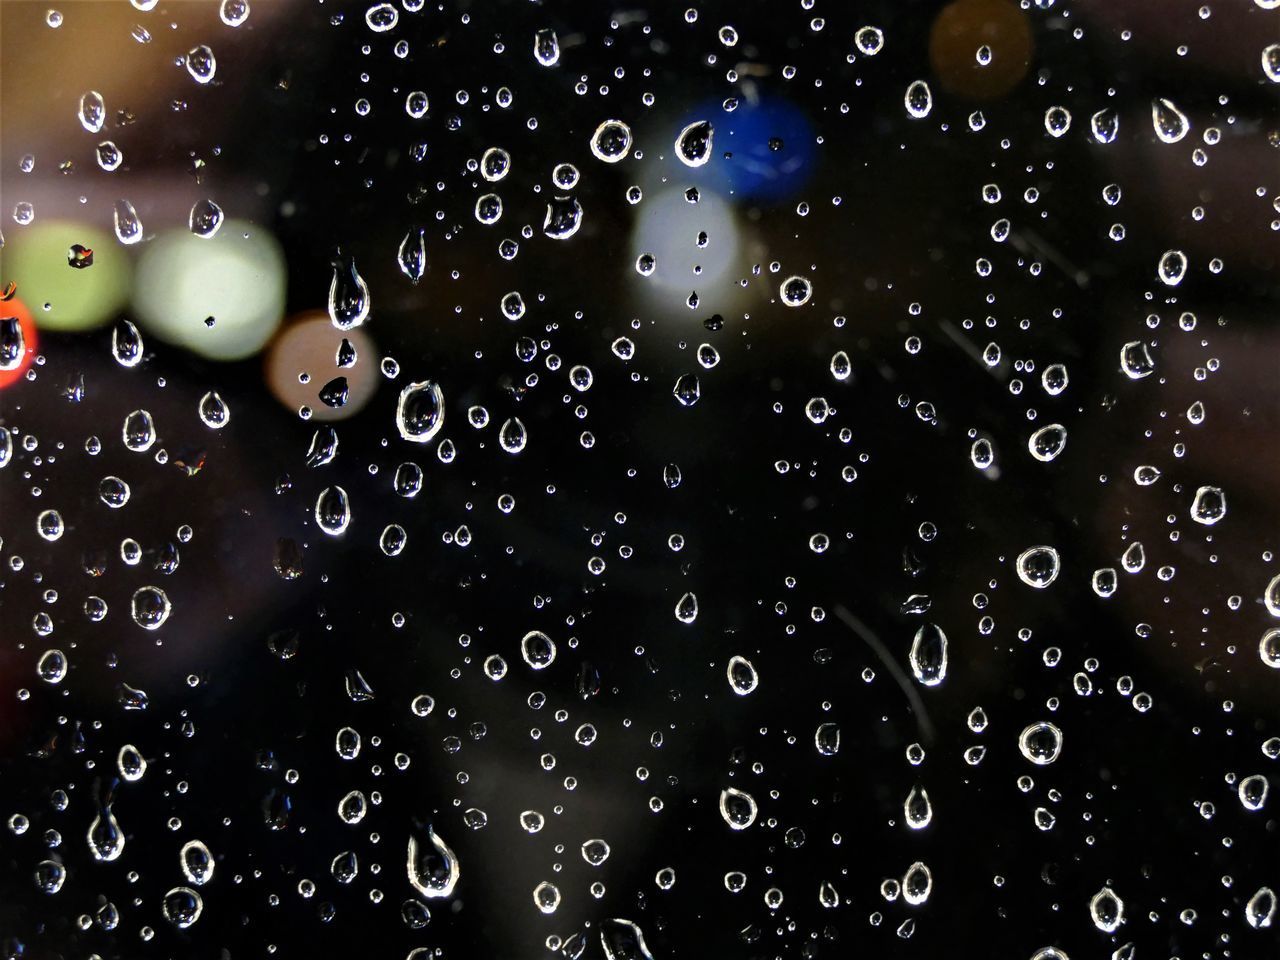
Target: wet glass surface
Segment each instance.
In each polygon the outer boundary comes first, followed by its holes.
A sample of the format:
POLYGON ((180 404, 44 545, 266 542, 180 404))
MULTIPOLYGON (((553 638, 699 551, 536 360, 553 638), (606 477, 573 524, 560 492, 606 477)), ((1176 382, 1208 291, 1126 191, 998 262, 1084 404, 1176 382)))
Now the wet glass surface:
POLYGON ((748 957, 1270 958, 1280 952, 1275 781, 1280 749, 1280 563, 1277 243, 1280 230, 1280 4, 1273 0, 633 3, 50 0, 0 3, 0 855, 0 937, 5 957, 748 957))

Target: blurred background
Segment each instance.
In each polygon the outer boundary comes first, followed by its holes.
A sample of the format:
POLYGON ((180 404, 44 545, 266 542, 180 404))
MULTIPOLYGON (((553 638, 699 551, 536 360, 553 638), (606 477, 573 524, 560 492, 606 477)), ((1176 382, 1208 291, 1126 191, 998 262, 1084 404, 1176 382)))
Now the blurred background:
POLYGON ((1280 10, 1263 0, 659 4, 257 1, 4 2, 0 3, 0 285, 16 285, 0 308, 0 712, 0 938, 9 957, 252 956, 364 951, 380 956, 643 956, 603 921, 634 921, 653 956, 1033 955, 1267 957, 1278 927, 1245 907, 1280 882, 1275 798, 1254 811, 1239 798, 1245 777, 1276 775, 1280 654, 1267 658, 1277 535, 1280 170, 1280 10), (461 876, 450 897, 426 897, 406 880, 405 836, 430 824, 456 856, 461 876), (185 880, 178 851, 198 838, 217 864, 190 927, 165 918, 166 894, 185 880), (401 391, 424 380, 440 385, 442 426, 420 445, 397 429, 401 391), (946 679, 927 687, 911 676, 911 638, 928 622, 948 635, 946 679), (1040 720, 1062 729, 1062 756, 1037 767, 1018 750, 1018 732, 1040 720), (1035 544, 1056 549, 1061 573, 1042 591, 1019 579, 1015 558, 1035 544), (85 834, 109 806, 124 837, 123 854, 99 863, 85 834), (760 811, 750 830, 731 831, 718 808, 725 787, 750 792, 760 811), (705 120, 715 130, 706 164, 690 166, 675 145, 683 129, 705 120), (1125 923, 1102 931, 1088 902, 1105 885, 1125 900, 1125 923), (627 155, 607 163, 591 147, 605 120, 629 128, 627 155), (160 587, 172 608, 158 629, 143 629, 134 601, 160 587), (918 904, 894 890, 914 862, 927 864, 934 886, 918 904), (555 663, 535 671, 520 655, 531 629, 556 643, 555 663), (1209 525, 1192 516, 1198 489, 1222 490, 1227 512, 1209 525), (725 677, 731 656, 751 662, 759 687, 739 696, 725 677), (915 786, 927 791, 933 819, 912 830, 903 805, 915 786), (338 487, 351 511, 338 536, 322 530, 338 487), (148 761, 141 780, 119 782, 125 744, 148 761), (1033 432, 1057 425, 1061 452, 1028 449, 1033 432), (355 825, 337 811, 353 789, 369 801, 355 825), (822 723, 839 725, 838 753, 814 744, 822 723), (334 738, 349 726, 363 745, 349 761, 334 738), (613 852, 594 867, 580 847, 599 837, 613 852), (1169 250, 1186 260, 1174 284, 1158 272, 1169 250), (550 913, 534 897, 543 881, 560 891, 550 913), (698 599, 691 624, 674 613, 686 593, 698 599))

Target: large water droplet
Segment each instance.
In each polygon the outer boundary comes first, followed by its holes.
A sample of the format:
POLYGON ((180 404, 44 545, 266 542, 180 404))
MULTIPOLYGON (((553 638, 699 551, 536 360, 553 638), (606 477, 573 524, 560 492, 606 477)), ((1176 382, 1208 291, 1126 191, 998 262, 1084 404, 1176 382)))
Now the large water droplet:
POLYGON ((1054 724, 1047 722, 1036 722, 1025 727, 1019 736, 1018 744, 1021 753, 1028 760, 1037 765, 1047 765, 1055 762, 1061 751, 1063 738, 1061 730, 1054 724))
POLYGON ((1050 546, 1040 545, 1028 548, 1019 555, 1016 561, 1016 568, 1019 578, 1029 586, 1041 589, 1048 587, 1057 578, 1060 567, 1060 558, 1057 550, 1050 546))
POLYGON ((317 497, 314 510, 314 516, 317 524, 323 532, 331 536, 338 536, 345 532, 351 520, 351 514, 347 492, 340 486, 334 485, 325 488, 317 497))
POLYGON ((96 91, 89 91, 82 95, 79 102, 78 116, 82 125, 88 132, 95 133, 100 132, 104 125, 106 117, 105 103, 101 94, 96 91))
POLYGON ((333 271, 328 298, 328 310, 332 323, 340 330, 349 330, 364 323, 368 318, 371 307, 371 299, 368 286, 357 270, 353 257, 339 249, 333 261, 333 271))
POLYGON ((1030 437, 1028 441, 1028 450, 1035 459, 1044 462, 1049 462, 1055 459, 1065 448, 1067 437, 1067 429, 1061 424, 1056 423, 1047 425, 1036 430, 1030 437))
POLYGON ((438 433, 444 422, 444 398, 441 388, 431 381, 409 383, 400 393, 396 411, 396 424, 402 438, 417 443, 427 443, 438 433))
POLYGON ((397 261, 401 271, 412 283, 417 284, 425 273, 426 259, 425 229, 421 227, 412 227, 405 235, 398 249, 397 261))
POLYGON ((675 618, 686 625, 694 622, 698 615, 698 603, 696 595, 691 592, 686 592, 679 600, 675 607, 675 618))
POLYGON ((538 63, 545 67, 555 66, 560 60, 560 48, 557 33, 551 29, 539 29, 535 34, 533 45, 533 53, 538 63))
POLYGON ((1090 914, 1094 924, 1098 930, 1108 934, 1113 933, 1119 928, 1124 918, 1124 903, 1109 886, 1105 886, 1091 898, 1089 905, 1090 914))
POLYGON ((1214 525, 1225 516, 1227 511, 1226 494, 1221 488, 1213 486, 1202 486, 1197 489, 1191 509, 1191 516, 1194 521, 1204 525, 1214 525))
POLYGON ((162 911, 166 919, 178 928, 183 929, 190 927, 199 919, 203 908, 203 900, 198 892, 188 887, 175 887, 165 894, 162 903, 162 911))
POLYGON ((1175 143, 1184 138, 1189 129, 1189 120, 1169 99, 1159 98, 1152 101, 1152 121, 1154 130, 1158 138, 1165 143, 1175 143))
POLYGON ((419 893, 428 898, 445 898, 451 896, 460 876, 460 868, 455 854, 434 831, 430 825, 410 832, 407 851, 407 871, 409 882, 419 893))
POLYGON ((203 85, 211 83, 215 76, 217 65, 216 59, 211 49, 206 45, 197 45, 188 52, 186 58, 186 69, 190 76, 198 83, 203 85))
POLYGON ((709 121, 701 120, 689 124, 682 129, 675 142, 675 151, 681 162, 690 167, 699 167, 704 165, 711 159, 715 129, 709 121))
POLYGON ((744 696, 754 691, 758 684, 758 675, 754 666, 750 661, 743 657, 736 655, 730 658, 726 671, 727 678, 731 689, 737 695, 744 696))
POLYGON ((904 96, 904 102, 908 115, 916 119, 922 119, 928 115, 932 107, 932 95, 928 84, 923 80, 916 80, 909 85, 904 96))
POLYGON ((135 591, 131 600, 131 615, 136 624, 148 630, 157 630, 164 624, 171 612, 171 604, 164 590, 154 586, 144 586, 135 591))
POLYGON ((734 830, 744 830, 751 826, 757 817, 758 809, 756 802, 749 793, 730 787, 722 790, 720 795, 719 804, 720 813, 725 822, 734 830))
POLYGON ((504 451, 511 454, 518 454, 525 448, 527 441, 527 433, 523 423, 518 417, 511 417, 504 422, 499 431, 499 444, 504 451))
POLYGON ((179 856, 180 868, 187 881, 197 886, 201 886, 209 882, 213 875, 215 867, 214 861, 208 847, 199 839, 189 841, 182 847, 179 856))
POLYGON ((592 136, 590 143, 590 148, 594 156, 603 161, 610 163, 616 163, 624 159, 629 154, 632 143, 632 133, 629 126, 621 120, 609 119, 599 124, 592 136))
POLYGON ((926 623, 917 630, 910 649, 909 662, 913 674, 918 682, 926 686, 936 686, 945 679, 948 663, 948 640, 942 629, 933 623, 926 623))
POLYGON ((142 241, 144 232, 142 223, 133 204, 127 200, 121 199, 115 203, 113 215, 115 232, 118 239, 122 244, 132 245, 142 241))

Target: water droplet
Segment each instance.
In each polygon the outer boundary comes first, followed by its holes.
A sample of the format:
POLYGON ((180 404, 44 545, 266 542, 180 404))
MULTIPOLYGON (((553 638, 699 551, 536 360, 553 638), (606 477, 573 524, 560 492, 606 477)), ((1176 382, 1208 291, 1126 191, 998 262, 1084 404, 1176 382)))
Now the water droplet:
POLYGON ((412 283, 417 284, 425 273, 426 259, 425 229, 420 227, 409 228, 398 249, 397 261, 402 272, 412 283))
POLYGON ((682 163, 691 168, 703 166, 710 160, 713 147, 714 129, 710 121, 700 120, 689 124, 682 129, 675 142, 676 155, 682 163))
POLYGON ((1090 121, 1092 134, 1095 140, 1101 144, 1108 144, 1114 142, 1118 134, 1119 118, 1117 111, 1111 108, 1104 108, 1093 114, 1090 121))
POLYGON ((856 47, 865 56, 875 56, 884 46, 884 34, 879 28, 872 26, 863 26, 856 31, 854 39, 856 47))
POLYGON ((909 654, 909 664, 916 680, 926 686, 937 686, 945 679, 948 665, 948 640, 942 629, 933 623, 926 623, 916 631, 909 654))
POLYGON ((216 391, 209 391, 201 398, 198 408, 199 418, 205 426, 211 429, 220 429, 227 425, 230 419, 230 409, 216 391))
POLYGON ((192 207, 189 216, 189 228, 193 234, 204 239, 210 239, 214 237, 222 226, 224 215, 220 206, 210 199, 204 199, 195 203, 192 207))
POLYGON ((840 728, 836 723, 826 722, 819 725, 815 732, 815 745, 819 753, 824 756, 833 756, 839 752, 840 744, 840 728))
POLYGON ((577 199, 572 197, 556 197, 547 202, 543 226, 543 233, 551 239, 566 240, 576 234, 582 223, 583 210, 577 199))
POLYGON ((16 317, 0 318, 0 371, 12 371, 18 369, 23 364, 27 349, 25 334, 22 325, 16 317))
POLYGON ((37 663, 37 675, 43 681, 50 684, 60 683, 66 676, 68 665, 67 659, 63 651, 56 649, 49 649, 44 652, 37 663))
POLYGON ((1109 886, 1105 886, 1091 898, 1089 905, 1090 914, 1094 924, 1098 930, 1108 934, 1114 933, 1124 920, 1124 903, 1109 886))
POLYGON ((1271 926, 1277 911, 1277 897, 1270 888, 1263 886, 1246 902, 1245 913, 1246 919, 1250 927, 1254 929, 1266 929, 1271 926))
POLYGON ((1185 276, 1188 261, 1184 253, 1179 250, 1168 250, 1161 256, 1158 266, 1158 276, 1163 283, 1168 286, 1177 286, 1185 276))
POLYGON ((1258 811, 1265 805, 1269 792, 1269 782, 1266 776, 1258 773, 1244 778, 1240 782, 1237 789, 1238 797, 1243 807, 1249 811, 1258 811))
POLYGON ((755 690, 758 684, 758 675, 754 666, 750 661, 743 657, 736 655, 730 658, 726 671, 726 675, 731 689, 736 695, 743 696, 747 695, 755 690))
POLYGON ((916 119, 922 119, 928 115, 932 107, 932 95, 928 84, 923 80, 916 80, 909 85, 904 96, 904 102, 908 115, 916 119))
POLYGON ((678 601, 674 610, 676 619, 685 624, 692 624, 698 616, 698 603, 696 595, 691 592, 686 592, 678 601))
POLYGON ((812 285, 810 280, 801 276, 791 276, 782 282, 780 286, 780 296, 784 305, 791 307, 799 307, 808 302, 812 295, 812 285))
POLYGON ((171 612, 171 604, 164 590, 154 586, 144 586, 135 591, 131 600, 131 615, 136 624, 147 630, 157 630, 164 624, 171 612))
POLYGON ((396 424, 402 438, 417 443, 427 443, 438 433, 444 422, 444 399, 442 389, 433 381, 421 381, 408 384, 400 393, 396 411, 396 424))
POLYGON ((511 159, 508 151, 499 147, 489 147, 481 157, 481 175, 487 182, 497 182, 501 180, 509 173, 511 166, 511 159))
POLYGON ((923 829, 931 822, 933 814, 932 806, 927 793, 921 785, 915 784, 904 802, 904 818, 907 825, 910 829, 917 830, 923 829))
POLYGON ((924 903, 929 897, 932 887, 932 875, 930 869, 923 863, 918 861, 910 865, 904 876, 902 883, 902 894, 905 902, 913 906, 924 903))
POLYGON ((1155 365, 1147 344, 1140 341, 1130 341, 1121 348, 1120 361, 1121 370, 1131 379, 1135 380, 1147 377, 1154 371, 1155 365))
POLYGON ((460 877, 460 866, 454 853, 436 833, 431 826, 409 832, 407 853, 407 873, 410 884, 425 897, 434 899, 450 897, 460 877))
POLYGON ((533 901, 538 910, 544 914, 553 914, 561 902, 561 893, 555 885, 546 881, 542 881, 533 889, 533 901))
POLYGON ((1227 509, 1226 499, 1224 491, 1220 488, 1212 486, 1202 486, 1197 489, 1191 509, 1191 518, 1202 525, 1214 525, 1226 515, 1227 509))
POLYGON ((209 84, 215 77, 217 65, 215 57, 211 49, 206 45, 197 45, 188 52, 186 58, 186 69, 190 76, 199 84, 209 84))
POLYGON ((621 120, 609 119, 599 124, 592 136, 590 143, 591 152, 599 159, 608 163, 616 163, 626 158, 632 146, 632 133, 629 126, 621 120))
POLYGON ((1060 567, 1060 558, 1057 550, 1053 547, 1041 545, 1031 547, 1023 551, 1016 560, 1016 567, 1019 578, 1029 586, 1040 589, 1048 587, 1057 578, 1060 567))
POLYGON ((222 0, 219 13, 221 21, 229 27, 238 27, 246 21, 250 13, 250 6, 248 0, 222 0))
POLYGON ((1048 424, 1036 430, 1030 437, 1028 441, 1028 450, 1036 460, 1043 462, 1049 462, 1055 459, 1064 449, 1067 441, 1067 431, 1063 424, 1048 424))
POLYGON ((527 441, 527 432, 521 420, 516 417, 511 417, 505 421, 499 431, 499 444, 505 452, 512 454, 518 454, 525 448, 527 441))
POLYGON ((144 352, 143 340, 137 327, 131 322, 121 318, 113 328, 112 339, 112 353, 116 361, 123 367, 130 368, 137 366, 142 360, 144 352))
POLYGON ((183 874, 189 883, 199 886, 206 884, 213 876, 215 865, 213 858, 207 846, 199 840, 190 840, 182 847, 179 856, 180 866, 183 874))
POLYGON ((538 63, 545 67, 555 66, 559 62, 560 56, 560 48, 557 33, 550 28, 537 30, 534 37, 533 50, 534 56, 538 63))
POLYGON ((1169 99, 1159 98, 1152 101, 1152 121, 1154 130, 1158 138, 1165 143, 1175 143, 1184 138, 1189 129, 1189 120, 1169 99))
POLYGON ((203 900, 198 892, 188 887, 175 887, 165 894, 162 903, 162 911, 166 919, 178 928, 183 929, 190 927, 199 919, 203 908, 203 900))
POLYGON ((115 203, 113 215, 115 232, 118 239, 122 244, 131 245, 138 243, 143 239, 143 225, 132 203, 122 198, 115 203))
POLYGON ((606 960, 654 960, 639 926, 631 921, 619 918, 609 918, 601 922, 599 926, 601 942, 606 960))
POLYGON ((63 865, 53 860, 44 860, 37 865, 34 876, 37 889, 48 895, 58 894, 64 883, 66 878, 66 871, 63 865))
POLYGON ((331 536, 338 536, 345 532, 351 519, 351 513, 347 493, 341 486, 333 485, 322 490, 315 503, 314 513, 315 521, 322 531, 331 536))
POLYGON ((547 634, 537 630, 531 630, 522 638, 521 645, 522 657, 528 666, 535 670, 542 670, 548 667, 554 662, 557 652, 556 645, 547 634))
POLYGON ((393 4, 384 2, 372 6, 367 9, 365 15, 366 24, 370 30, 376 33, 383 33, 394 29, 398 22, 399 12, 393 4))
POLYGON ((333 261, 333 273, 328 296, 328 311, 333 325, 339 329, 345 331, 361 325, 367 320, 371 307, 371 299, 368 286, 357 270, 353 257, 339 249, 333 261))
POLYGON ((1055 762, 1061 752, 1063 736, 1060 729, 1050 722, 1036 722, 1025 727, 1019 736, 1018 744, 1020 751, 1025 758, 1036 765, 1047 765, 1055 762))
POLYGON ((720 794, 719 807, 722 818, 733 830, 744 830, 751 826, 757 817, 758 809, 756 802, 749 793, 730 787, 722 790, 720 794))
POLYGON ((101 94, 96 91, 88 91, 80 97, 78 114, 81 123, 85 130, 91 133, 100 132, 105 122, 106 116, 105 103, 101 94))
POLYGON ((1261 63, 1264 74, 1270 82, 1280 83, 1280 43, 1273 43, 1263 49, 1261 56, 1261 63))
POLYGON ((147 768, 147 761, 136 747, 130 744, 125 744, 120 749, 117 756, 117 768, 122 778, 128 782, 137 782, 144 776, 147 768))
POLYGON ((1070 127, 1072 118, 1068 109, 1062 106, 1050 106, 1044 114, 1044 126, 1047 133, 1054 138, 1059 138, 1066 134, 1070 127))

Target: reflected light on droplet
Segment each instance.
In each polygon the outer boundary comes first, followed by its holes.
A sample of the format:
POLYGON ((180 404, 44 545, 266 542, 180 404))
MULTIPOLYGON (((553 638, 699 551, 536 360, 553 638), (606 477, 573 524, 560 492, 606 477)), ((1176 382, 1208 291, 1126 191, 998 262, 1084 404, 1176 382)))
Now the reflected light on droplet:
POLYGON ((215 360, 237 360, 253 355, 268 342, 280 324, 284 309, 286 282, 285 261, 278 242, 267 230, 245 221, 227 220, 214 238, 199 238, 184 228, 167 231, 152 241, 138 263, 133 306, 142 325, 160 338, 215 360))
POLYGON ((930 63, 940 85, 949 93, 972 99, 983 100, 1001 97, 1013 89, 1027 74, 1034 50, 1034 42, 1027 14, 1021 11, 1014 0, 957 0, 941 10, 932 24, 929 40, 930 63), (983 46, 990 48, 990 60, 983 66, 976 57, 976 51, 983 46))
POLYGON ((0 389, 7 387, 22 378, 36 355, 37 335, 36 326, 29 310, 16 296, 6 301, 0 302, 0 319, 17 319, 22 334, 24 345, 24 357, 12 370, 0 370, 0 389))
POLYGON ((292 319, 271 345, 266 357, 265 372, 268 385, 275 397, 286 407, 295 413, 304 405, 312 408, 311 420, 329 422, 349 418, 361 410, 374 395, 382 378, 375 342, 362 327, 341 332, 333 326, 325 311, 311 311, 292 319), (329 407, 319 399, 319 391, 338 375, 347 378, 348 392, 346 403, 340 407, 329 407), (339 368, 336 362, 337 351, 344 338, 350 341, 357 354, 356 362, 351 367, 339 368), (305 373, 309 381, 303 384, 298 378, 305 373))

